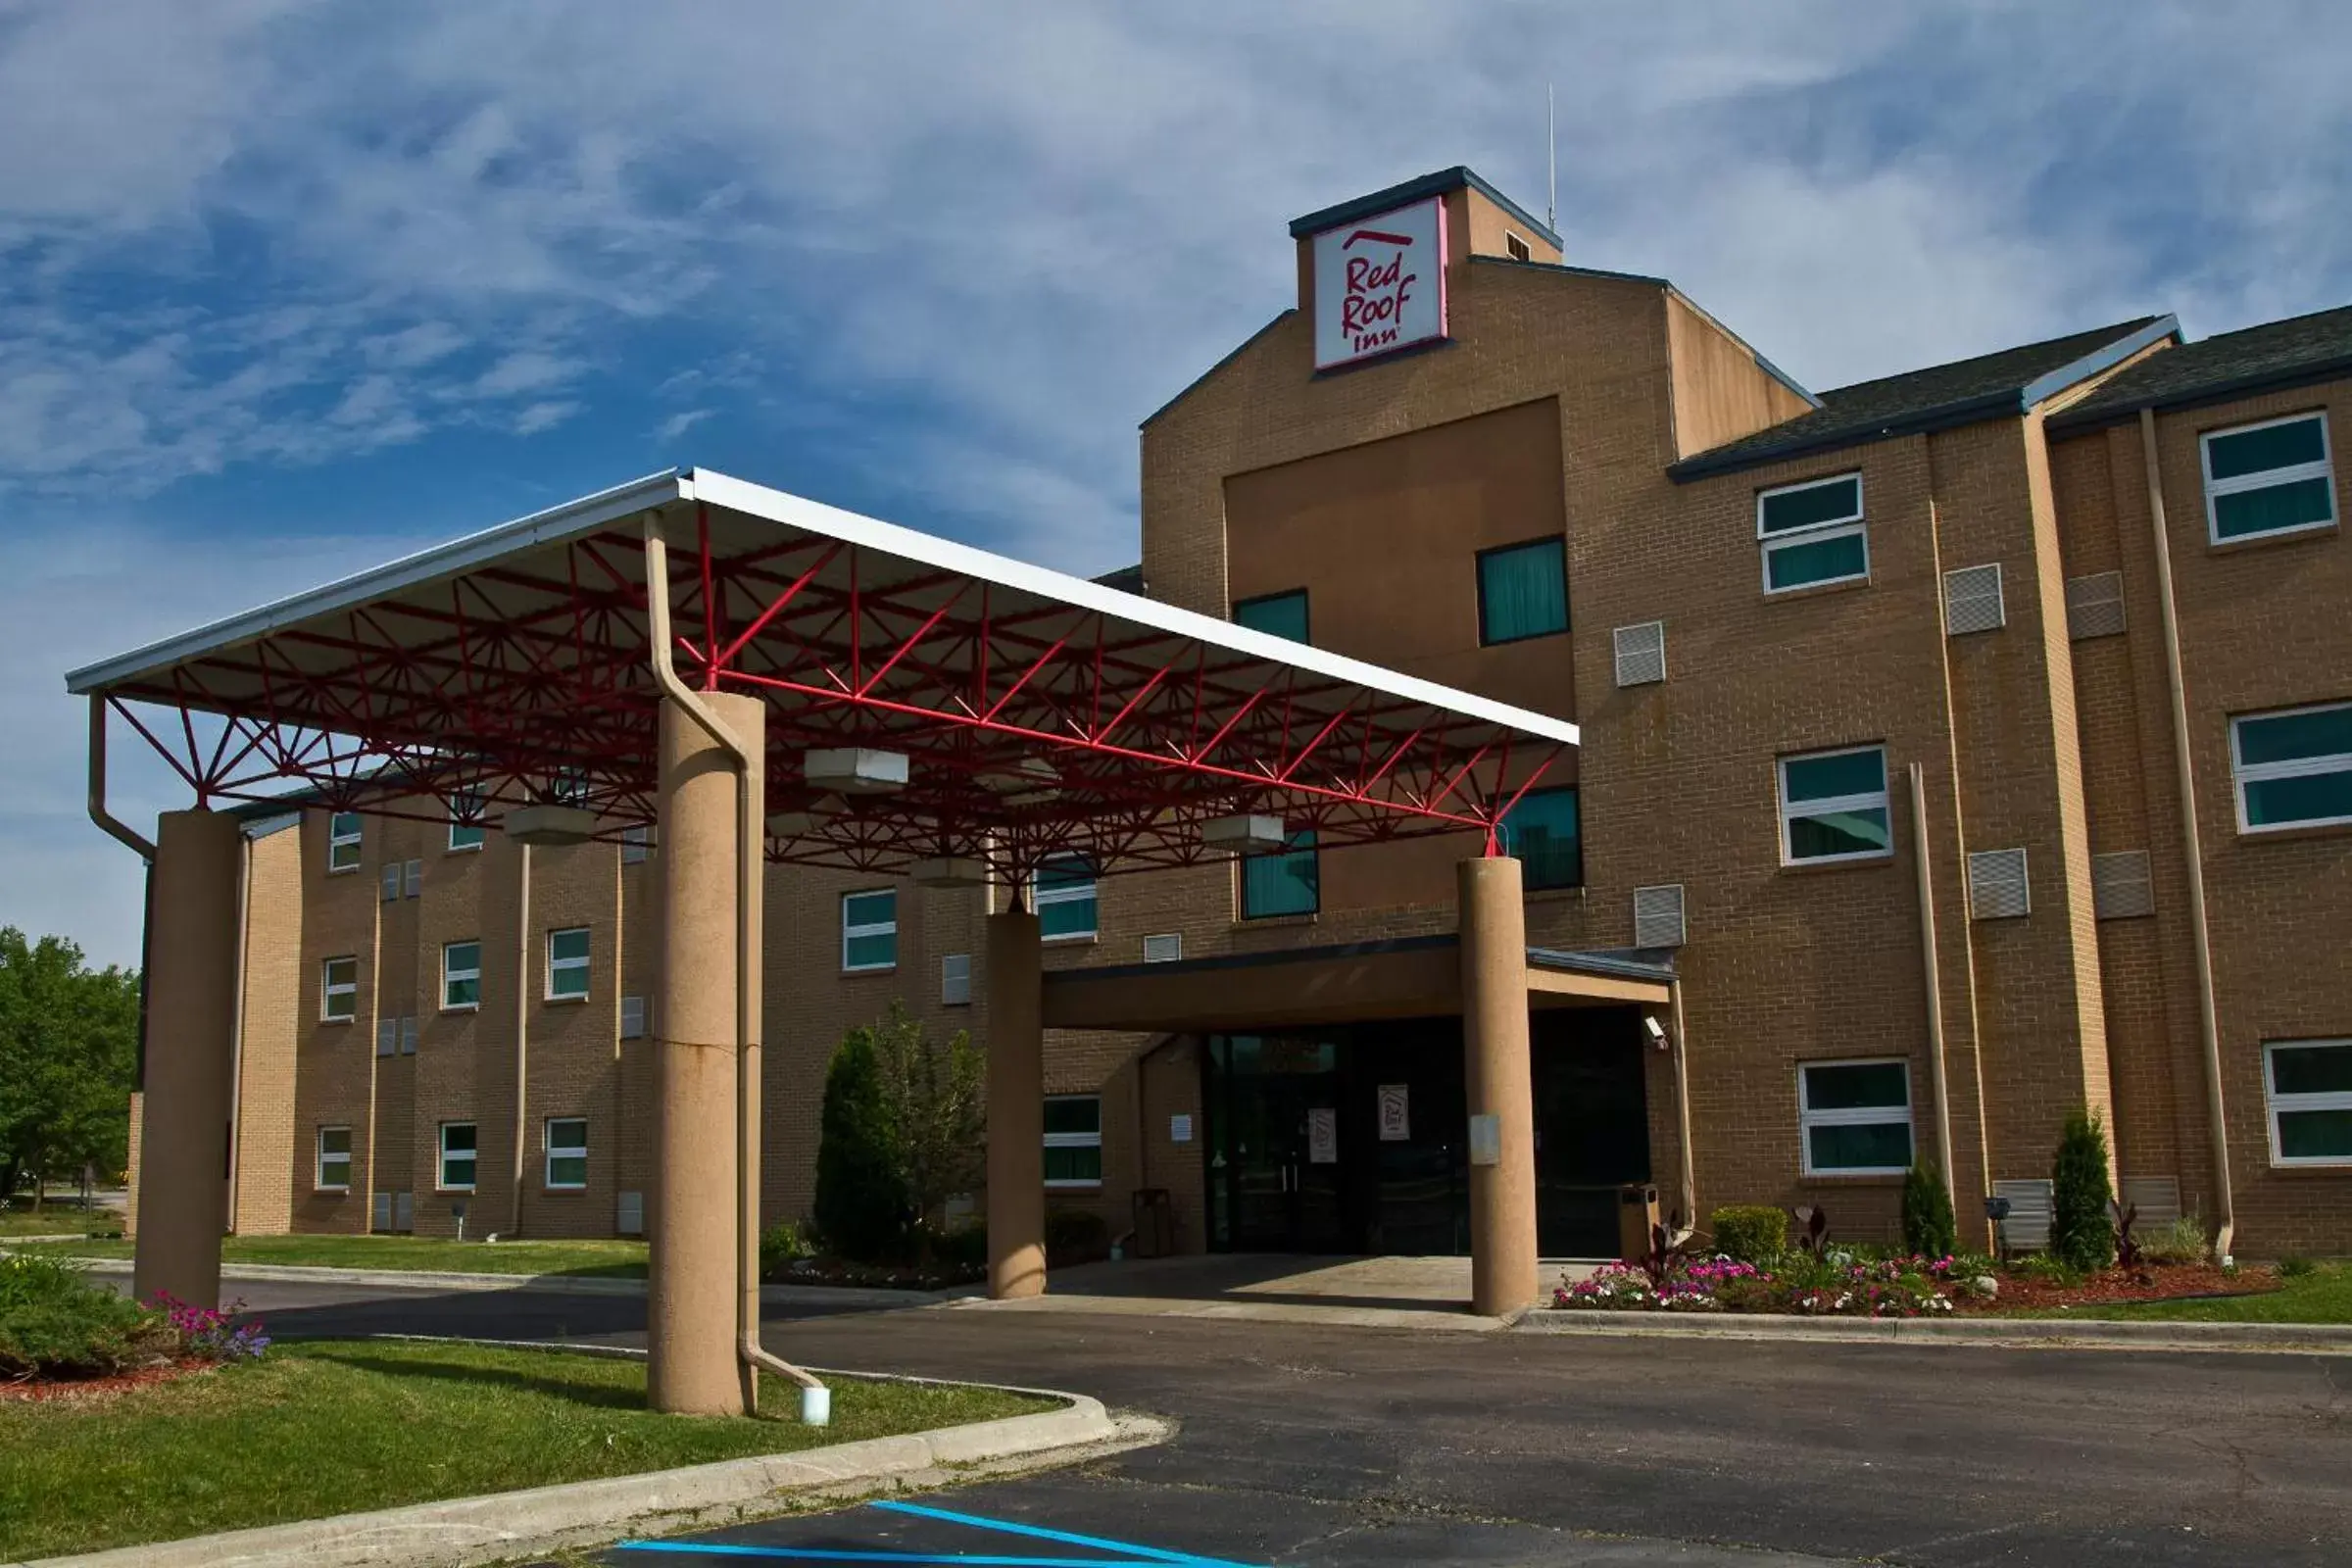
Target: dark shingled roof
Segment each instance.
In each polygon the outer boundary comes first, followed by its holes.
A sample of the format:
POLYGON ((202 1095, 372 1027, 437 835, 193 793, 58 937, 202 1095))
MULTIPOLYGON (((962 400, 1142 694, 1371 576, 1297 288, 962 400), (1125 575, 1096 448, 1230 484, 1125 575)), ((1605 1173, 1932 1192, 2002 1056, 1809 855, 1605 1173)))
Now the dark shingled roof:
POLYGON ((1101 574, 1091 579, 1095 583, 1120 591, 1141 596, 1145 594, 1144 567, 1139 564, 1101 574))
POLYGON ((2089 331, 1821 393, 1821 408, 1761 431, 1688 458, 1668 468, 1671 478, 1682 481, 1886 438, 1949 427, 2003 416, 2014 416, 2164 338, 2178 336, 2178 323, 2170 315, 2137 318, 2089 331))
POLYGON ((2352 375, 2352 307, 2345 307, 2225 333, 2158 354, 2117 375, 2084 400, 2050 421, 2054 429, 2077 429, 2112 423, 2134 416, 2143 407, 2166 407, 2225 400, 2267 388, 2352 375))

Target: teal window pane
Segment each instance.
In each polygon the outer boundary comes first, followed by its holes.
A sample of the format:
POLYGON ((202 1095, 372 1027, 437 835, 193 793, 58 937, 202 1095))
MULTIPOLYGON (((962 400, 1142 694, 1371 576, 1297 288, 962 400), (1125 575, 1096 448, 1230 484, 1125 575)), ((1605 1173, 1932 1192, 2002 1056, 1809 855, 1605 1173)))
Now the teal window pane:
POLYGON ((1788 821, 1789 857, 1797 860, 1835 856, 1889 852, 1890 844, 1887 810, 1884 808, 1870 808, 1813 815, 1792 815, 1788 821))
POLYGON ((2352 817, 2352 770, 2294 777, 2246 781, 2243 786, 2248 825, 2256 827, 2277 826, 2352 817))
POLYGON ((1101 1101, 1097 1096, 1060 1097, 1046 1100, 1044 1109, 1044 1131, 1048 1134, 1099 1134, 1101 1129, 1101 1101))
POLYGON ((1084 1147, 1048 1148, 1043 1151, 1044 1178, 1047 1182, 1100 1182, 1102 1174, 1102 1151, 1099 1146, 1084 1147))
POLYGON ((1807 1130, 1811 1168, 1818 1171, 1908 1169, 1912 1161, 1911 1131, 1907 1123, 1873 1123, 1863 1124, 1816 1126, 1807 1130))
POLYGON ((2227 540, 2328 522, 2333 518, 2332 484, 2327 476, 2315 476, 2287 483, 2223 494, 2213 497, 2215 536, 2227 540))
POLYGON ((1075 938, 1095 935, 1098 923, 1098 902, 1091 894, 1087 898, 1041 904, 1038 911, 1041 940, 1075 938))
POLYGON ((578 965, 552 970, 549 979, 549 995, 555 998, 569 999, 588 995, 590 987, 588 966, 578 965))
POLYGON ((587 1160, 581 1156, 554 1156, 548 1161, 548 1185, 560 1187, 582 1187, 586 1186, 587 1160))
POLYGON ((1582 883, 1581 828, 1578 792, 1572 787, 1528 793, 1512 808, 1503 820, 1501 835, 1505 852, 1521 860, 1524 887, 1533 890, 1573 887, 1582 883))
POLYGON ((1814 1111, 1881 1107, 1902 1107, 1908 1105, 1908 1066, 1901 1062, 1873 1062, 1865 1063, 1810 1065, 1804 1069, 1806 1109, 1814 1111))
POLYGON ((1768 586, 1775 591, 1865 576, 1868 570, 1866 536, 1858 532, 1816 541, 1788 543, 1768 548, 1766 558, 1768 586))
POLYGON ((1041 865, 1034 879, 1034 896, 1042 938, 1049 940, 1085 938, 1096 935, 1099 909, 1093 868, 1087 861, 1074 858, 1065 858, 1041 865))
POLYGON ((1308 596, 1303 589, 1237 602, 1232 609, 1234 623, 1250 629, 1302 643, 1310 643, 1308 596))
POLYGON ((2352 705, 2302 712, 2239 719, 2236 726, 2238 759, 2242 764, 2259 764, 2334 756, 2352 756, 2352 705))
POLYGON ((1304 830, 1292 836, 1290 850, 1269 855, 1247 857, 1242 860, 1242 911, 1244 919, 1313 913, 1319 908, 1319 869, 1313 830, 1304 830))
POLYGON ((327 1156, 348 1156, 351 1150, 351 1134, 349 1129, 327 1129, 320 1132, 320 1152, 327 1156))
POLYGON ((590 955, 591 932, 585 928, 556 931, 550 936, 551 956, 558 960, 586 960, 590 955))
POLYGON ((875 892, 848 895, 844 901, 844 921, 849 927, 896 923, 896 890, 882 890, 875 892))
POLYGON ((897 939, 895 931, 873 935, 850 937, 845 944, 845 967, 856 969, 894 966, 897 958, 897 939))
POLYGON ((451 980, 445 988, 445 1006, 456 1007, 479 1005, 479 982, 477 978, 451 980))
POLYGON ((2273 1048, 2270 1054, 2274 1092, 2283 1095, 2352 1093, 2352 1045, 2273 1048))
POLYGON ((2342 1109, 2279 1112, 2278 1116, 2279 1151, 2282 1159, 2352 1159, 2352 1108, 2342 1109))
POLYGON ((449 1188, 471 1188, 475 1183, 475 1161, 472 1153, 462 1155, 445 1155, 441 1163, 442 1169, 440 1185, 449 1188))
POLYGON ((1874 748, 1829 756, 1787 759, 1783 763, 1785 797, 1790 803, 1883 793, 1886 787, 1884 752, 1874 748))
POLYGON ((1545 540, 1481 554, 1478 558, 1479 598, 1482 644, 1492 645, 1565 632, 1569 626, 1563 540, 1545 540))
POLYGON ((1851 476, 1762 497, 1758 526, 1767 535, 1834 522, 1854 520, 1861 515, 1860 476, 1851 476))
POLYGON ((2327 455, 2321 419, 2317 416, 2241 432, 2211 436, 2206 443, 2209 475, 2217 481, 2278 468, 2325 461, 2327 455))
POLYGON ((469 1154, 477 1148, 475 1127, 470 1124, 451 1124, 444 1127, 442 1133, 442 1147, 446 1152, 465 1152, 469 1154))
POLYGON ((486 829, 478 824, 452 823, 449 828, 448 839, 448 848, 453 851, 470 850, 481 848, 485 842, 486 829))

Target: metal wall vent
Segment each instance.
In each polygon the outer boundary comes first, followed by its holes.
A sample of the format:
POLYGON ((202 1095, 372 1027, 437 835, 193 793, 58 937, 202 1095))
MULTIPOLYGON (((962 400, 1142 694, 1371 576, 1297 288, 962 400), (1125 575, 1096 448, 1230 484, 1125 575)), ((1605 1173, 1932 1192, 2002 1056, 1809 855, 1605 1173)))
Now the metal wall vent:
POLYGON ((1634 947, 1647 949, 1680 948, 1686 941, 1685 898, 1683 884, 1638 887, 1634 892, 1634 947))
POLYGON ((2127 628, 2122 575, 2118 570, 2073 578, 2066 582, 2065 589, 2070 639, 2079 640, 2122 634, 2127 628))
POLYGON ((2178 1178, 2170 1176, 2126 1177, 2121 1184, 2121 1206, 2133 1212, 2133 1229, 2135 1237, 2143 1241, 2175 1224, 2182 1215, 2178 1178))
POLYGON ((971 956, 967 954, 951 954, 943 956, 941 1001, 943 1005, 965 1005, 971 1003, 971 956))
POLYGON ((1617 687, 1662 682, 1666 677, 1664 625, 1662 619, 1618 628, 1614 630, 1615 679, 1617 687))
POLYGON ((642 1192, 624 1191, 617 1195, 615 1228, 617 1235, 635 1236, 644 1234, 644 1197, 642 1192))
POLYGON ((2011 1204, 2010 1215, 2000 1223, 2001 1239, 2007 1248, 2032 1251, 2048 1246, 2053 1203, 2053 1182, 2048 1179, 1994 1181, 1993 1196, 2008 1199, 2011 1204))
POLYGON ((2030 913, 2030 891, 2025 848, 1971 853, 1968 858, 1970 907, 1973 918, 1981 920, 2024 917, 2030 913))
POLYGON ((1949 570, 1944 575, 1946 634, 1956 636, 1998 629, 2006 624, 2001 565, 1994 564, 1949 570))
POLYGON ((620 1039, 629 1040, 643 1038, 647 1032, 647 1015, 646 999, 642 996, 624 996, 620 999, 619 1033, 620 1039))
POLYGON ((1182 933, 1145 935, 1143 942, 1143 961, 1150 963, 1176 962, 1182 958, 1182 933))
POLYGON ((2154 912, 2149 855, 2144 851, 2128 851, 2091 856, 2091 868, 2095 917, 2101 920, 2148 916, 2154 912))

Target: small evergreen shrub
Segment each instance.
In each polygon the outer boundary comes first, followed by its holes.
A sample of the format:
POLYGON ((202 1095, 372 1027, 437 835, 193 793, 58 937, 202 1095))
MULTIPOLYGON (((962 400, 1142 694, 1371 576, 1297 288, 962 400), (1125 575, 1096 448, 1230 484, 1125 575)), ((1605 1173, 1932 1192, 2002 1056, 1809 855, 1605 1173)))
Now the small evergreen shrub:
POLYGON ((935 1262, 944 1267, 958 1270, 984 1270, 987 1262, 987 1230, 984 1222, 972 1221, 946 1230, 935 1240, 932 1256, 935 1262))
POLYGON ((2054 1162, 2049 1250, 2052 1256, 2075 1270, 2087 1273, 2110 1267, 2115 1258, 2115 1235, 2111 1214, 2113 1196, 2108 1173, 2108 1148, 2102 1121, 2096 1113, 2080 1109, 2069 1114, 2054 1162))
POLYGON ((853 1028, 838 1046, 828 1066, 820 1119, 820 1139, 812 1208, 814 1225, 831 1254, 856 1262, 893 1261, 901 1253, 908 1203, 901 1172, 896 1127, 882 1080, 870 1029, 853 1028))
POLYGON ((764 1279, 778 1278, 789 1264, 814 1255, 815 1250, 804 1227, 787 1221, 767 1226, 760 1236, 760 1275, 764 1279))
POLYGON ((1915 1256, 1936 1259, 1952 1255, 1957 1250, 1957 1230, 1951 1200, 1939 1171, 1915 1161, 1906 1176, 1902 1200, 1902 1229, 1906 1251, 1915 1256))
POLYGON ((13 1381, 32 1378, 99 1376, 169 1354, 169 1337, 156 1315, 134 1302, 84 1278, 80 1266, 63 1258, 23 1252, 0 1258, 0 1377, 13 1381))
POLYGON ((1760 1265, 1771 1261, 1787 1249, 1788 1214, 1776 1206, 1731 1205, 1715 1209, 1709 1217, 1715 1250, 1740 1262, 1760 1265))

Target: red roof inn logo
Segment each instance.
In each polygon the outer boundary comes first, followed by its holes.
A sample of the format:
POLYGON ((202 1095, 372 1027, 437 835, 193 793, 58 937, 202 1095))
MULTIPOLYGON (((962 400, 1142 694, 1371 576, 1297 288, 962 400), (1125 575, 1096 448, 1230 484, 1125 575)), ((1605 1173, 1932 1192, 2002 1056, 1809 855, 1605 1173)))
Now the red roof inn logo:
POLYGON ((1445 250, 1442 197, 1323 231, 1313 237, 1316 365, 1319 369, 1352 363, 1443 337, 1446 333, 1445 250))

